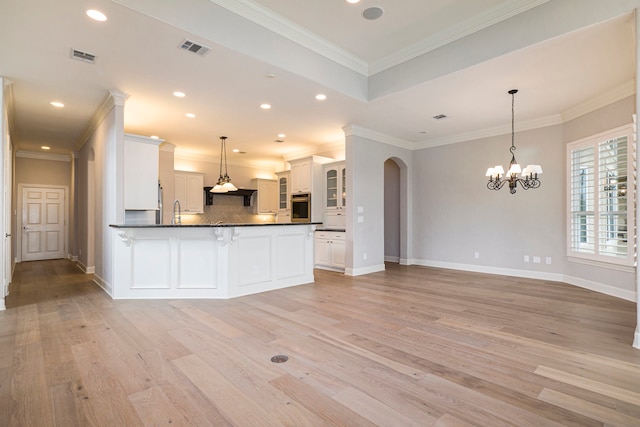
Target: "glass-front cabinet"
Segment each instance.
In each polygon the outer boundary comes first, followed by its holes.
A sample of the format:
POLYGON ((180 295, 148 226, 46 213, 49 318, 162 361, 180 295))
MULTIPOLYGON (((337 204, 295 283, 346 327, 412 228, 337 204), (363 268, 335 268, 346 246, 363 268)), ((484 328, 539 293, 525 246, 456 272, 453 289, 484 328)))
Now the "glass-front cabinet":
POLYGON ((281 223, 286 223, 291 222, 290 202, 291 194, 291 175, 290 171, 276 172, 278 187, 278 212, 276 216, 276 222, 281 223))
POLYGON ((328 209, 335 209, 339 210, 344 208, 346 205, 346 173, 345 162, 338 162, 325 165, 326 203, 325 207, 328 209))
POLYGON ((329 163, 325 165, 325 201, 324 226, 329 228, 344 229, 346 224, 346 172, 345 161, 329 163))

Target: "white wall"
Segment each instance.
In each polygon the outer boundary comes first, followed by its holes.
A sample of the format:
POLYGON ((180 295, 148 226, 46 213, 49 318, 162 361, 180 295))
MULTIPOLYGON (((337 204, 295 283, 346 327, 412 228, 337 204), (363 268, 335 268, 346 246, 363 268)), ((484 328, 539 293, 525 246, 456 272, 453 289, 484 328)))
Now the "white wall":
POLYGON ((635 97, 629 97, 564 124, 520 132, 515 134, 516 158, 521 164, 541 164, 544 170, 541 188, 533 190, 517 189, 516 194, 510 194, 507 187, 495 192, 486 188, 485 170, 499 163, 506 167, 510 158, 511 134, 418 150, 413 152, 359 136, 357 132, 347 132, 347 190, 352 198, 347 211, 347 274, 362 274, 383 269, 385 241, 384 219, 385 159, 396 157, 405 162, 409 171, 408 190, 401 190, 399 195, 407 194, 410 213, 407 217, 410 224, 399 233, 409 241, 409 263, 422 265, 562 281, 628 299, 635 298, 635 273, 571 262, 566 258, 566 144, 574 140, 631 122, 631 115, 635 109, 635 97), (540 257, 541 263, 533 263, 533 257, 540 257), (358 215, 365 219, 361 224, 357 219, 358 215), (362 215, 357 212, 358 206, 363 208, 362 215), (525 255, 529 256, 530 263, 525 262, 525 255))
POLYGON ((564 163, 565 154, 561 125, 524 132, 515 132, 516 158, 521 164, 541 164, 544 171, 541 188, 532 190, 524 190, 520 186, 515 194, 510 194, 508 187, 495 192, 486 188, 485 169, 500 164, 507 170, 510 156, 511 134, 422 150, 414 152, 414 218, 419 219, 414 226, 414 263, 427 265, 510 274, 516 269, 518 275, 559 279, 562 271, 564 248, 564 163), (524 255, 542 257, 542 264, 524 263, 524 255), (551 265, 544 264, 545 257, 551 257, 551 265))
POLYGON ((347 243, 345 260, 346 264, 345 274, 355 275, 384 270, 384 162, 391 158, 401 163, 401 181, 400 186, 401 222, 400 234, 401 248, 401 258, 411 259, 412 220, 411 215, 411 180, 406 179, 406 171, 411 169, 413 153, 407 149, 372 140, 355 128, 345 128, 346 143, 347 195, 349 202, 347 206, 347 243), (358 217, 362 217, 362 222, 358 222, 358 217))
POLYGON ((109 224, 122 224, 124 219, 123 172, 124 116, 124 98, 119 94, 113 92, 95 119, 96 124, 80 151, 79 155, 77 179, 77 196, 80 202, 77 225, 79 250, 78 259, 85 271, 95 273, 96 280, 103 285, 111 282, 112 278, 111 242, 109 228, 109 224))

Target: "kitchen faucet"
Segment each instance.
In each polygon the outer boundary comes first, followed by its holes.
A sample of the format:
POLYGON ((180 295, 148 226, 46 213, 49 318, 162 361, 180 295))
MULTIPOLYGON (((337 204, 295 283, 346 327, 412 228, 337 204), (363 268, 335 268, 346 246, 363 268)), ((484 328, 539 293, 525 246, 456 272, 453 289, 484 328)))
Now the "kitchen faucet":
POLYGON ((180 202, 177 198, 174 202, 172 224, 181 224, 181 207, 180 202), (177 208, 177 222, 176 219, 176 206, 177 208))

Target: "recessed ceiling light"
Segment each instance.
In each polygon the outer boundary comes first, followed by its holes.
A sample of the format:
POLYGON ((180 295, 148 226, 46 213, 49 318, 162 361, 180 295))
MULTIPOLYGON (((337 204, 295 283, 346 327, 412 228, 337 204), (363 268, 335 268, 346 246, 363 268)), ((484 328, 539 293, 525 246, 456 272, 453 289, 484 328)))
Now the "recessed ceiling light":
POLYGON ((271 109, 271 105, 266 103, 264 103, 260 105, 260 108, 263 109, 271 109))
POLYGON ((49 104, 55 107, 60 108, 64 107, 64 103, 57 101, 53 101, 49 104))
POLYGON ((317 94, 315 97, 316 100, 326 100, 326 98, 327 98, 325 94, 317 94))
POLYGON ((50 147, 48 146, 41 146, 41 149, 44 150, 50 150, 50 147))
POLYGON ((195 114, 191 113, 186 113, 185 116, 189 118, 195 118, 196 116, 195 114))
POLYGON ((351 4, 355 4, 360 2, 360 0, 346 0, 346 2, 351 4))
POLYGON ((103 22, 107 20, 107 16, 103 13, 97 10, 87 10, 86 13, 91 19, 98 21, 103 22))
POLYGON ((277 76, 273 73, 268 73, 267 72, 266 77, 271 79, 276 77, 277 76))
POLYGON ((152 139, 160 139, 159 136, 153 135, 149 137, 152 139))
POLYGON ((281 133, 277 135, 279 139, 280 138, 284 138, 287 136, 283 133, 281 133))
POLYGON ((176 91, 174 93, 173 91, 173 95, 180 98, 184 97, 187 95, 184 92, 176 91))
POLYGON ((233 149, 232 152, 237 153, 241 152, 240 151, 239 149, 233 149))

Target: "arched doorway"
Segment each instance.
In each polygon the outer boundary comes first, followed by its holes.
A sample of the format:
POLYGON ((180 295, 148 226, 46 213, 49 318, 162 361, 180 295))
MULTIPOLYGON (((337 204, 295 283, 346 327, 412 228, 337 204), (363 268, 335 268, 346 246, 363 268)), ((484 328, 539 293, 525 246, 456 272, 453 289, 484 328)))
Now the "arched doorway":
POLYGON ((395 157, 387 159, 384 163, 384 256, 385 262, 391 262, 403 264, 408 264, 409 240, 407 235, 408 231, 407 186, 407 165, 401 160, 395 157))

